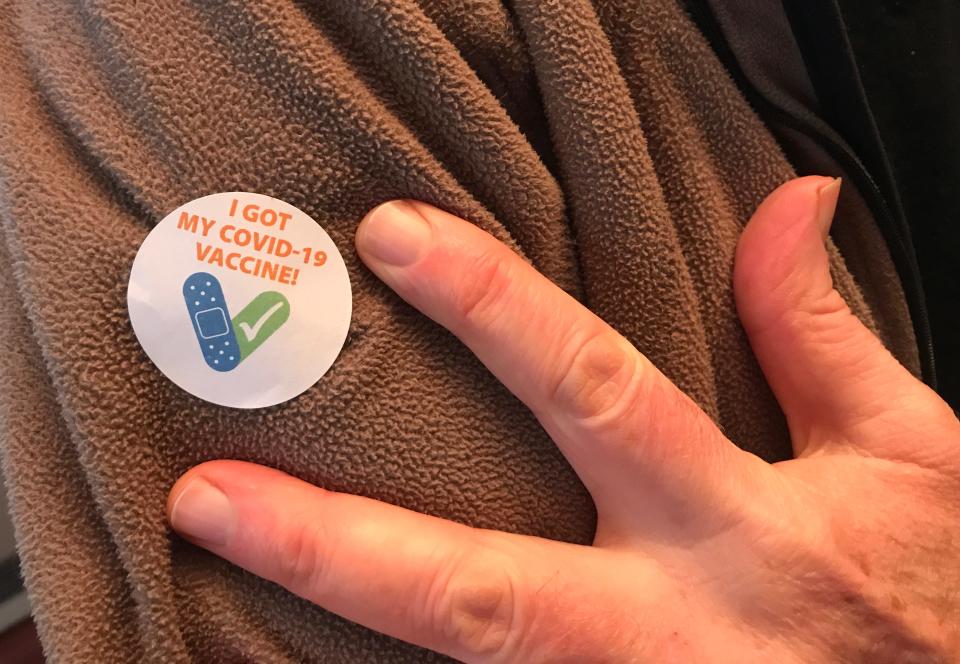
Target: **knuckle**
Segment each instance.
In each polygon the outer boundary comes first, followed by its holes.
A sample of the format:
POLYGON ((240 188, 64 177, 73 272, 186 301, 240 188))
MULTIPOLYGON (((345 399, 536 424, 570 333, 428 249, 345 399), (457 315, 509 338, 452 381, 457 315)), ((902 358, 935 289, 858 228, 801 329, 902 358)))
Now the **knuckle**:
POLYGON ((452 569, 442 573, 432 586, 428 603, 433 608, 428 613, 433 629, 457 654, 509 662, 520 640, 519 627, 522 611, 518 603, 521 595, 518 591, 520 578, 510 562, 497 558, 475 557, 459 561, 452 569))
POLYGON ((286 527, 284 535, 275 539, 273 560, 274 564, 274 581, 298 594, 314 596, 320 592, 322 577, 327 567, 325 549, 328 542, 322 523, 318 521, 310 521, 286 527))
POLYGON ((832 346, 848 338, 849 325, 857 319, 840 293, 834 288, 821 295, 808 297, 802 305, 784 310, 781 315, 781 320, 792 336, 801 338, 808 337, 825 346, 832 346))
POLYGON ((494 319, 502 309, 503 302, 512 280, 511 259, 502 251, 493 249, 484 251, 466 261, 454 282, 454 303, 459 319, 473 325, 482 325, 494 319))
POLYGON ((627 341, 612 331, 606 330, 592 335, 579 337, 569 344, 569 350, 561 353, 560 358, 569 358, 555 381, 552 400, 562 413, 582 422, 592 422, 598 425, 618 420, 625 414, 633 410, 633 406, 648 388, 646 377, 649 373, 645 368, 646 361, 627 341))
POLYGON ((828 349, 840 345, 849 338, 850 324, 855 322, 856 318, 841 294, 834 287, 822 292, 809 292, 798 295, 789 292, 789 287, 797 280, 789 280, 780 288, 774 287, 770 289, 770 300, 776 303, 766 317, 763 325, 752 325, 750 331, 754 334, 763 334, 774 331, 791 343, 801 342, 814 344, 818 347, 828 349), (793 303, 788 307, 785 303, 793 303))

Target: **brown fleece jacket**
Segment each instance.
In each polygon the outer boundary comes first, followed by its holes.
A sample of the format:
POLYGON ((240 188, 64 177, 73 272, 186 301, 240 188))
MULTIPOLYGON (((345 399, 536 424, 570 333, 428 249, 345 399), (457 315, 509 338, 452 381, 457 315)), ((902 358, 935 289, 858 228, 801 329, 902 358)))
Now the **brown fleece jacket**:
MULTIPOLYGON (((596 513, 585 490, 533 417, 451 335, 399 300, 360 264, 351 241, 358 219, 378 202, 399 197, 418 198, 461 215, 494 234, 618 329, 707 411, 737 444, 773 461, 791 454, 784 419, 762 377, 735 314, 731 289, 732 257, 740 229, 761 199, 794 172, 676 0, 363 0, 224 2, 177 0, 0 0, 0 414, 3 460, 27 584, 46 653, 53 662, 150 661, 391 662, 443 659, 346 622, 171 536, 164 518, 165 495, 179 474, 205 459, 232 458, 264 463, 330 489, 361 494, 470 524, 584 543, 592 539, 596 513), (124 298, 132 259, 151 226, 179 204, 211 192, 250 190, 283 199, 310 214, 333 238, 346 259, 354 294, 354 314, 346 347, 329 373, 298 399, 267 409, 244 411, 214 406, 179 390, 146 359, 129 325, 124 298)), ((835 237, 858 224, 849 245, 831 249, 836 282, 852 307, 915 372, 917 354, 900 287, 879 233, 843 203, 835 237)))

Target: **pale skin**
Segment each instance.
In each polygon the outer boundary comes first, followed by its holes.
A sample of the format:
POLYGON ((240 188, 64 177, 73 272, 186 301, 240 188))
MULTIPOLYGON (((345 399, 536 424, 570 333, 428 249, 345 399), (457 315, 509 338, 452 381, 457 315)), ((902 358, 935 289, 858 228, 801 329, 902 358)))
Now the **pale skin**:
POLYGON ((198 545, 354 622, 467 662, 937 662, 960 658, 960 423, 950 407, 900 365, 850 311, 832 285, 824 241, 836 203, 840 182, 819 176, 789 181, 769 196, 746 226, 738 247, 733 278, 737 309, 761 367, 787 417, 796 458, 772 465, 735 447, 703 412, 618 333, 480 228, 421 202, 390 202, 370 212, 357 229, 357 250, 368 267, 409 303, 455 334, 537 417, 588 488, 597 507, 598 526, 592 547, 468 527, 358 496, 326 491, 278 471, 234 460, 210 461, 188 471, 172 488, 167 507, 172 528, 198 545))

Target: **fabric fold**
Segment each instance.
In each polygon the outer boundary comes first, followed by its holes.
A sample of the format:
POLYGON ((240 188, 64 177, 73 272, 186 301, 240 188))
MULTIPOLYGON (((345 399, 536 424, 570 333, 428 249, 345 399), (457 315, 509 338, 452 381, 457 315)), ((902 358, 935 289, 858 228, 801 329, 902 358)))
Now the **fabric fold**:
MULTIPOLYGON (((0 231, 5 356, 0 384, 3 461, 26 579, 45 650, 51 661, 97 661, 97 652, 121 661, 422 662, 443 659, 342 620, 173 537, 164 520, 165 494, 182 471, 209 458, 236 458, 267 464, 329 489, 357 493, 468 524, 587 544, 593 537, 595 510, 582 485, 534 418, 455 338, 401 301, 365 269, 353 251, 353 230, 366 211, 390 197, 418 198, 457 213, 490 231, 622 332, 698 402, 739 445, 773 462, 790 454, 785 424, 750 351, 733 309, 730 278, 737 235, 757 203, 794 171, 679 5, 672 0, 570 2, 411 0, 221 2, 76 0, 36 3, 0 0, 0 78, 0 231), (126 314, 125 291, 133 256, 151 227, 176 206, 202 195, 237 189, 275 196, 302 209, 324 227, 345 258, 354 295, 354 315, 346 345, 331 371, 301 397, 265 410, 242 411, 214 406, 179 390, 151 364, 137 343, 126 314)), ((902 362, 915 369, 917 360, 909 320, 868 307, 856 280, 897 283, 880 237, 867 234, 850 262, 831 250, 837 282, 858 316, 883 323, 902 362)))

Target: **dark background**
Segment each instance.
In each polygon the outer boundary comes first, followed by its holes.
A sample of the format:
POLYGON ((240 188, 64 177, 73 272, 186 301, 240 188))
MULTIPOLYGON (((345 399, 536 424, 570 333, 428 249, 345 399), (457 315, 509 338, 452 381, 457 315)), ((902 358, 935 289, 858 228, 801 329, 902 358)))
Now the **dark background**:
POLYGON ((866 93, 891 166, 911 232, 926 296, 940 391, 956 410, 960 407, 960 203, 960 36, 960 2, 950 0, 838 0, 866 93))

